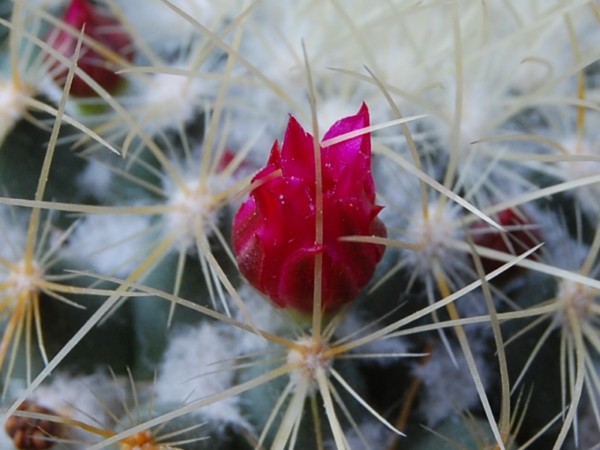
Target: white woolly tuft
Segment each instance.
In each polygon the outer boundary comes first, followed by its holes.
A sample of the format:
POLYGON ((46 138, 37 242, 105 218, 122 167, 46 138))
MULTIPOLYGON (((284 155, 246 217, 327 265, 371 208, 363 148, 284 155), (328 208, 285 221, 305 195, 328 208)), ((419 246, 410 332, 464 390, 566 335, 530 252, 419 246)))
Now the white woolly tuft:
MULTIPOLYGON (((178 403, 182 405, 207 396, 221 392, 230 387, 234 382, 233 358, 238 356, 239 346, 231 329, 221 324, 203 323, 196 327, 183 329, 172 338, 164 355, 155 388, 157 402, 178 403)), ((246 420, 240 415, 237 397, 228 397, 218 402, 201 409, 201 413, 214 420, 246 426, 246 420)))
POLYGON ((139 100, 137 106, 138 110, 138 120, 148 133, 154 134, 158 131, 177 130, 182 125, 190 121, 201 107, 203 102, 215 92, 215 83, 210 81, 179 75, 157 73, 147 80, 139 93, 139 100))
MULTIPOLYGON (((25 246, 26 238, 27 223, 24 216, 9 208, 4 206, 0 206, 0 258, 16 263, 22 259, 25 246)), ((5 266, 0 265, 0 269, 5 266)))
MULTIPOLYGON (((600 119, 597 114, 588 113, 587 118, 588 122, 587 127, 589 130, 584 138, 569 136, 561 143, 571 156, 587 156, 600 158, 600 147, 598 146, 600 119)), ((558 164, 556 168, 560 176, 565 180, 576 180, 590 176, 596 175, 600 173, 600 161, 564 161, 558 164)), ((590 185, 571 191, 577 198, 585 211, 593 217, 597 217, 600 212, 600 183, 590 185)))
MULTIPOLYGON (((368 419, 360 423, 358 431, 354 429, 348 432, 347 436, 348 448, 353 449, 362 449, 366 448, 377 449, 384 449, 389 448, 390 439, 393 435, 391 431, 387 427, 377 420, 368 419), (365 441, 370 446, 365 448, 365 441)), ((338 450, 334 442, 330 440, 325 443, 325 449, 330 450, 338 450)))
POLYGON ((447 273, 455 273, 456 269, 464 262, 466 257, 449 248, 447 244, 450 240, 464 240, 464 230, 460 228, 456 213, 456 208, 448 204, 441 208, 435 203, 430 203, 428 220, 424 219, 420 209, 415 209, 406 230, 407 241, 414 243, 423 243, 423 248, 416 250, 408 250, 404 253, 411 267, 421 276, 430 274, 435 261, 440 263, 447 273))
POLYGON ((146 232, 150 224, 150 218, 146 216, 122 215, 88 215, 80 222, 69 240, 69 250, 88 261, 99 273, 120 276, 127 276, 144 258, 151 238, 146 232))
POLYGON ((0 79, 0 143, 1 145, 6 136, 12 129, 16 123, 22 116, 26 109, 22 97, 24 93, 15 86, 14 83, 0 79))
MULTIPOLYGON (((248 310, 252 312, 252 319, 254 323, 259 329, 278 335, 291 335, 294 328, 290 326, 290 322, 283 311, 273 306, 270 301, 248 284, 244 283, 238 290, 238 291, 248 310)), ((268 341, 253 334, 241 331, 235 331, 238 335, 238 341, 237 345, 239 354, 250 354, 265 350, 269 345, 268 341)), ((240 312, 237 318, 241 321, 245 320, 243 316, 240 312)))
MULTIPOLYGON (((167 53, 172 53, 190 44, 198 35, 196 28, 177 12, 167 7, 159 0, 145 0, 142 9, 137 3, 126 0, 117 0, 117 3, 124 13, 127 19, 142 38, 146 42, 158 50, 167 53)), ((232 18, 232 13, 241 11, 243 2, 239 0, 222 0, 218 1, 204 0, 171 0, 170 3, 210 29, 220 29, 227 20, 232 18)))
POLYGON ((74 378, 65 374, 57 374, 49 384, 40 386, 32 395, 31 400, 60 414, 87 423, 93 420, 97 424, 109 425, 112 420, 108 412, 118 413, 122 407, 122 403, 126 397, 124 380, 119 381, 103 373, 96 374, 74 378))
POLYGON ((213 227, 217 225, 218 219, 218 214, 212 203, 213 188, 219 189, 215 182, 209 182, 203 185, 193 178, 185 178, 185 183, 187 190, 183 191, 171 180, 166 177, 163 181, 165 191, 169 196, 168 203, 175 209, 165 215, 165 233, 177 235, 180 247, 184 248, 192 254, 196 251, 195 243, 197 234, 199 230, 204 236, 211 236, 213 232, 213 227))
MULTIPOLYGON (((437 345, 432 352, 429 360, 424 364, 417 364, 413 366, 413 374, 421 379, 423 392, 420 397, 418 411, 429 426, 434 426, 454 412, 460 412, 479 404, 479 397, 466 361, 460 349, 453 345, 453 350, 456 360, 456 365, 443 345, 437 345)), ((487 348, 482 340, 469 339, 469 343, 475 359, 484 387, 488 386, 491 378, 491 369, 485 362, 483 355, 487 348)))
MULTIPOLYGON (((361 346, 353 351, 356 355, 369 354, 390 355, 390 357, 366 358, 360 361, 365 364, 372 364, 385 367, 386 365, 396 363, 400 357, 396 354, 407 353, 410 351, 410 346, 405 338, 391 338, 382 340, 375 340, 361 346)), ((355 314, 347 314, 342 321, 336 331, 336 336, 342 338, 360 329, 371 330, 377 329, 380 325, 376 325, 368 327, 369 323, 355 314)))
POLYGON ((113 178, 111 170, 106 166, 90 159, 88 164, 78 176, 77 175, 76 181, 79 187, 89 192, 95 197, 100 199, 104 199, 109 195, 109 191, 113 178))

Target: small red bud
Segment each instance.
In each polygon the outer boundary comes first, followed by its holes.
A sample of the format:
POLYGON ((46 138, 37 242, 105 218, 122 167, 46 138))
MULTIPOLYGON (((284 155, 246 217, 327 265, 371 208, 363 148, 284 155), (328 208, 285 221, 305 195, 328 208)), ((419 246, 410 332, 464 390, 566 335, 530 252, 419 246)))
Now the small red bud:
MULTIPOLYGON (((65 23, 80 31, 85 25, 84 34, 113 52, 129 61, 133 59, 133 52, 132 39, 123 29, 120 23, 113 17, 101 11, 94 4, 87 0, 72 0, 66 10, 62 19, 65 23)), ((110 61, 105 57, 82 43, 77 63, 78 67, 108 92, 114 94, 123 80, 122 76, 116 73, 110 61)), ((49 35, 48 42, 53 48, 69 59, 73 57, 76 49, 77 41, 77 36, 61 29, 56 29, 49 35)), ((90 97, 98 94, 80 78, 75 76, 72 83, 70 93, 75 96, 82 97, 90 97)), ((51 68, 55 80, 58 84, 63 85, 68 70, 65 66, 57 61, 51 68)))
MULTIPOLYGON (((499 213, 494 217, 495 221, 505 228, 507 228, 507 232, 503 232, 491 227, 486 223, 482 222, 477 222, 472 225, 471 231, 476 231, 473 235, 473 241, 476 245, 498 251, 510 254, 517 255, 532 248, 540 242, 540 237, 536 230, 528 229, 532 222, 523 212, 512 209, 506 209, 499 213)), ((488 273, 500 267, 504 262, 481 257, 481 259, 484 270, 488 273)), ((515 270, 510 269, 507 274, 514 274, 515 270)))
MULTIPOLYGON (((236 157, 236 153, 231 150, 226 148, 223 153, 217 164, 216 171, 219 173, 229 169, 230 165, 233 164, 236 157)), ((236 165, 233 169, 233 175, 239 175, 246 176, 252 173, 257 170, 257 166, 245 160, 240 162, 235 163, 236 165)))
MULTIPOLYGON (((234 219, 232 236, 233 246, 241 272, 255 288, 267 295, 278 306, 311 314, 313 302, 315 256, 322 253, 322 304, 325 311, 334 309, 352 301, 370 280, 385 250, 383 245, 341 241, 340 237, 358 235, 386 237, 386 227, 376 216, 382 208, 375 204, 375 188, 371 170, 371 138, 367 133, 321 149, 323 200, 323 241, 321 245, 316 244, 316 187, 313 137, 303 129, 294 117, 290 117, 282 146, 275 142, 266 166, 254 177, 253 181, 266 180, 250 192, 249 199, 241 206, 234 219)), ((369 126, 369 111, 364 103, 357 115, 338 120, 324 136, 326 140, 369 126)))

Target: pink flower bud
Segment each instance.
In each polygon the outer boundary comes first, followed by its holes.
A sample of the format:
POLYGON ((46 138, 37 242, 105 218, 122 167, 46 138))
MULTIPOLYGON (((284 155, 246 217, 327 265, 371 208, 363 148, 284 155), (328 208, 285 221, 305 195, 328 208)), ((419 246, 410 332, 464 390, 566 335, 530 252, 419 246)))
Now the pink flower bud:
MULTIPOLYGON (((72 0, 64 13, 62 21, 80 31, 85 24, 84 34, 88 37, 120 56, 130 61, 133 59, 132 39, 123 29, 121 25, 115 18, 100 11, 94 4, 87 0, 72 0)), ((109 93, 114 93, 122 81, 122 76, 117 74, 107 58, 82 43, 77 64, 80 69, 88 75, 109 93)), ((73 57, 77 43, 77 36, 61 29, 55 29, 49 36, 48 41, 52 47, 69 59, 73 57)), ((95 91, 76 75, 73 80, 70 92, 73 96, 88 97, 96 95, 95 91)), ((67 67, 57 61, 51 68, 56 82, 63 86, 67 71, 67 67)))
MULTIPOLYGON (((376 216, 382 208, 375 204, 375 188, 371 170, 371 142, 369 133, 340 142, 321 149, 323 201, 323 241, 321 245, 316 244, 316 185, 313 137, 303 129, 294 117, 290 117, 282 146, 275 142, 266 166, 254 177, 253 181, 266 180, 250 192, 249 198, 241 207, 234 219, 232 236, 233 246, 241 272, 253 286, 265 294, 278 306, 311 314, 313 303, 314 273, 315 255, 322 253, 322 304, 324 310, 331 310, 352 301, 370 280, 385 250, 385 246, 367 243, 341 241, 340 237, 360 235, 386 237, 386 227, 376 216)), ((326 140, 369 126, 369 111, 364 103, 357 115, 338 120, 324 136, 326 140)))

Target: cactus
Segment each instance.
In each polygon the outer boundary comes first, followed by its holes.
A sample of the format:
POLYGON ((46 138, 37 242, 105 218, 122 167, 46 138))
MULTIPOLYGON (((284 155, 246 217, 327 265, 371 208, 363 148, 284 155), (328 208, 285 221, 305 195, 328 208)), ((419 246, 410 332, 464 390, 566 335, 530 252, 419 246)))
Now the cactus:
POLYGON ((600 6, 596 0, 385 1, 167 0, 7 0, 0 2, 0 381, 4 432, 0 433, 1 449, 364 449, 597 449, 600 433, 600 156, 598 149, 600 6))

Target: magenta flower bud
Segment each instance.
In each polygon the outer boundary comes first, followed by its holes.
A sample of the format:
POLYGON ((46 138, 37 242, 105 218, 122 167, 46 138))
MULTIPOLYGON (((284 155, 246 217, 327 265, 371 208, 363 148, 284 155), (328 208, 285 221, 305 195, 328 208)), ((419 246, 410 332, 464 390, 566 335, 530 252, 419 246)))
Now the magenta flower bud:
MULTIPOLYGON (((254 177, 253 181, 266 180, 250 192, 248 200, 241 206, 234 219, 232 236, 233 246, 241 272, 253 286, 266 295, 278 306, 311 314, 313 305, 315 255, 322 254, 322 305, 326 312, 351 302, 371 279, 377 264, 382 258, 385 247, 377 244, 342 241, 342 237, 360 235, 386 237, 386 228, 377 216, 382 207, 375 204, 375 188, 371 170, 371 138, 367 133, 321 149, 323 204, 323 241, 321 245, 316 244, 316 185, 313 137, 303 129, 294 117, 290 117, 282 146, 275 142, 266 166, 254 177)), ((364 103, 357 115, 338 120, 324 136, 325 141, 369 125, 369 111, 364 103)))
MULTIPOLYGON (((117 19, 103 12, 96 6, 88 0, 72 0, 66 10, 62 18, 65 23, 80 31, 85 24, 84 34, 130 62, 133 58, 132 38, 125 31, 117 19)), ((108 59, 94 50, 83 44, 80 51, 79 59, 77 63, 79 68, 88 75, 108 92, 113 94, 123 81, 122 75, 116 74, 108 59)), ((48 39, 53 48, 68 58, 72 58, 76 50, 77 40, 76 36, 61 29, 55 29, 50 35, 48 39)), ((72 83, 70 93, 75 96, 84 97, 96 96, 96 92, 80 78, 75 76, 72 83)), ((57 62, 52 66, 54 80, 63 86, 68 69, 61 64, 57 62)))

